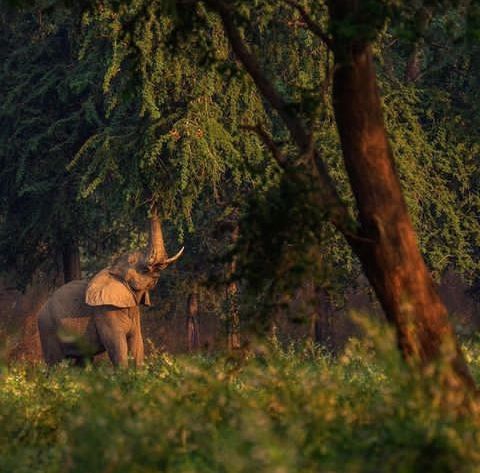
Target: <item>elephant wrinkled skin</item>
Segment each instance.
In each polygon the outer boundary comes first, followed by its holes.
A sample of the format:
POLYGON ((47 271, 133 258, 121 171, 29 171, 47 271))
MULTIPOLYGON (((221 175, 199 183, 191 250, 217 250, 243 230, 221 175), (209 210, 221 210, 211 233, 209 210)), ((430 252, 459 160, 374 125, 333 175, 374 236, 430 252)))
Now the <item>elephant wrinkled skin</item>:
POLYGON ((144 353, 139 304, 149 305, 149 290, 155 286, 160 275, 160 271, 178 259, 182 252, 183 248, 172 258, 168 258, 164 245, 160 222, 154 210, 151 218, 149 247, 143 252, 139 251, 122 255, 109 267, 101 271, 89 281, 73 281, 57 289, 38 313, 38 323, 43 354, 48 365, 52 365, 66 358, 72 359, 79 364, 106 350, 114 366, 124 366, 128 364, 128 353, 132 356, 136 366, 142 365, 144 353))

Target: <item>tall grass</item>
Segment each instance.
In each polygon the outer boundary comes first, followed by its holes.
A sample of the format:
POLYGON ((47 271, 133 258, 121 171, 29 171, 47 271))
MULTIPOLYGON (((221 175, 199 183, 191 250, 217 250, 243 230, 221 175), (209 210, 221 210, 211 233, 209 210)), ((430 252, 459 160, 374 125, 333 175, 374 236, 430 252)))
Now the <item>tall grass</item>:
MULTIPOLYGON (((398 357, 388 334, 375 345, 352 340, 341 355, 334 358, 319 348, 308 346, 283 349, 273 343, 246 356, 206 358, 158 354, 151 357, 144 370, 115 372, 108 365, 81 370, 63 364, 49 373, 44 366, 18 365, 3 369, 0 384, 0 472, 80 472, 85 473, 108 472, 276 472, 480 472, 480 421, 473 416, 457 418, 435 400, 439 390, 433 373, 431 378, 414 379, 398 357)), ((472 343, 467 349, 467 355, 477 379, 480 373, 480 347, 472 343)))

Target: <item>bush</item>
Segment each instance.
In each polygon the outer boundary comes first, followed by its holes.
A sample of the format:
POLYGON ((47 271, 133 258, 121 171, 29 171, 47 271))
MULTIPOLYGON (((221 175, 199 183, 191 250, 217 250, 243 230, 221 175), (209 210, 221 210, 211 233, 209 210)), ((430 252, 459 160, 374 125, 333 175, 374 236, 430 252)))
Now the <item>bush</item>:
MULTIPOLYGON (((143 370, 114 371, 107 365, 82 370, 63 365, 49 372, 42 366, 19 365, 4 369, 0 382, 0 472, 177 472, 383 472, 475 472, 480 459, 480 422, 474 417, 458 418, 434 400, 437 392, 434 374, 430 379, 413 379, 395 352, 384 348, 392 342, 387 336, 375 350, 367 344, 353 340, 336 360, 320 348, 310 346, 282 349, 274 345, 242 357, 172 357, 163 353, 152 356, 143 370)), ((467 356, 478 378, 480 348, 473 343, 467 349, 467 356)))

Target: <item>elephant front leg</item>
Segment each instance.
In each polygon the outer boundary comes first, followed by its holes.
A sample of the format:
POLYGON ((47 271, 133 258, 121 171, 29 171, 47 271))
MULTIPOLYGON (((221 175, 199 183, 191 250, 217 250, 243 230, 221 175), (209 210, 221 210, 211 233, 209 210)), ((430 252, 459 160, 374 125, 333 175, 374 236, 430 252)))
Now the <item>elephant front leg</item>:
POLYGON ((140 367, 144 361, 144 345, 141 331, 140 316, 140 310, 136 307, 131 311, 132 315, 133 328, 131 333, 127 339, 128 347, 130 354, 133 358, 136 367, 140 367))
POLYGON ((126 329, 130 324, 130 320, 125 315, 121 309, 114 311, 108 311, 95 315, 95 323, 99 337, 108 354, 111 361, 114 366, 128 367, 128 346, 127 342, 126 329))
POLYGON ((135 334, 131 336, 127 339, 128 347, 130 353, 133 358, 135 365, 135 367, 139 367, 143 365, 144 359, 144 348, 143 339, 141 333, 139 334, 135 334))

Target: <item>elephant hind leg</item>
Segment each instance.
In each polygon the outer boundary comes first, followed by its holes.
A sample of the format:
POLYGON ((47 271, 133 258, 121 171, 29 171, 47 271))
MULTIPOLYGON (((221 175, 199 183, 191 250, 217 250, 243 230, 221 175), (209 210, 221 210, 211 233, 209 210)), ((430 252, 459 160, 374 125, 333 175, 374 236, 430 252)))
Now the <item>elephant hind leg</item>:
POLYGON ((56 325, 40 317, 38 323, 41 345, 44 358, 46 363, 50 366, 60 362, 65 357, 62 349, 61 343, 58 337, 56 325))

